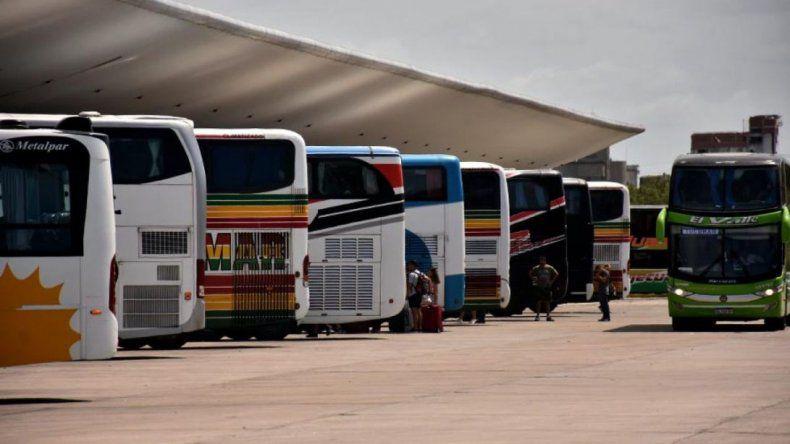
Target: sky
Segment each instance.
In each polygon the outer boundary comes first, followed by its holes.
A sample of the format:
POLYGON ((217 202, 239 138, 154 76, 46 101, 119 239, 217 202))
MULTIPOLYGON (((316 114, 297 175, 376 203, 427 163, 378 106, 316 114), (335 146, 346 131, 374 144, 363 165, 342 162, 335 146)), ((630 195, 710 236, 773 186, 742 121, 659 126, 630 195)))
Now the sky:
MULTIPOLYGON (((487 85, 500 90, 595 116, 644 126, 647 132, 613 146, 612 157, 640 164, 642 175, 668 172, 675 157, 689 151, 691 132, 740 131, 751 114, 785 114, 790 131, 790 1, 754 0, 639 1, 613 0, 480 0, 469 2, 454 0, 179 0, 184 3, 248 22, 464 81, 487 85)), ((790 153, 790 142, 780 145, 784 154, 790 153)))

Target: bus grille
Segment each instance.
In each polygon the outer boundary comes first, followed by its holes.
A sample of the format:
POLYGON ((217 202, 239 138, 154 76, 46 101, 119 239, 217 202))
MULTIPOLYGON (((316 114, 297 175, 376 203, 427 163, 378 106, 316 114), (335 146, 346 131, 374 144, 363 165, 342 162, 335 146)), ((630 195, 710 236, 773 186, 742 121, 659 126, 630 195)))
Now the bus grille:
POLYGON ((406 236, 406 257, 415 256, 420 256, 424 255, 426 251, 422 247, 418 241, 421 241, 430 256, 438 256, 439 248, 439 240, 437 235, 427 236, 415 236, 406 236))
POLYGON ((473 240, 469 239, 471 240, 466 240, 466 255, 497 255, 497 240, 473 240))
POLYGON ((179 327, 179 301, 180 289, 179 285, 155 286, 130 286, 123 286, 123 328, 164 328, 179 327))
POLYGON ((188 235, 187 231, 141 231, 141 255, 175 255, 182 256, 188 254, 188 235))
POLYGON ((620 262, 620 244, 594 244, 594 258, 596 262, 620 262))
POLYGON ((485 304, 492 305, 499 304, 499 300, 500 278, 497 274, 496 268, 467 268, 465 272, 465 281, 466 287, 465 296, 466 304, 485 304))
POLYGON ((370 260, 374 259, 374 243, 373 238, 365 237, 357 238, 327 238, 325 241, 325 255, 326 259, 361 260, 367 259, 370 260))
POLYGON ((320 311, 336 311, 340 310, 363 311, 373 309, 374 280, 374 271, 372 265, 310 265, 310 309, 320 311))
POLYGON ((296 303, 295 296, 295 278, 291 270, 289 232, 242 232, 235 234, 236 260, 232 278, 233 298, 233 321, 236 327, 247 327, 258 325, 263 321, 274 321, 291 320, 295 318, 296 303))
POLYGON ((162 281, 180 281, 180 267, 177 265, 157 265, 157 280, 162 281))

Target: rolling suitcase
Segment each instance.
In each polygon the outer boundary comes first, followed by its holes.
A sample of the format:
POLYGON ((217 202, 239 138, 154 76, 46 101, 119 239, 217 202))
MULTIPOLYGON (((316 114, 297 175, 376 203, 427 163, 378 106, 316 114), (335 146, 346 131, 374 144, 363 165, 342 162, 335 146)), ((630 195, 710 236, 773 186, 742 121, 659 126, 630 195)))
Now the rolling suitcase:
POLYGON ((421 307, 422 317, 422 332, 431 332, 438 333, 443 331, 443 310, 441 306, 434 304, 421 307))

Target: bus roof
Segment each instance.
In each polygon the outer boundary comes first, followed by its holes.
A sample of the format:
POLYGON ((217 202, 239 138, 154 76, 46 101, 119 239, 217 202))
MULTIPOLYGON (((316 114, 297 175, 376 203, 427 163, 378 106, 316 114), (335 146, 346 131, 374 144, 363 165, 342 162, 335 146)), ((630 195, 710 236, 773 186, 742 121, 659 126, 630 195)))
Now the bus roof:
POLYGON ((563 185, 570 185, 587 186, 587 181, 579 178, 563 177, 563 185))
POLYGON ((496 164, 484 162, 472 161, 465 161, 461 163, 461 168, 464 169, 492 170, 496 170, 504 172, 504 169, 500 166, 496 164))
POLYGON ((440 154, 403 154, 401 156, 403 166, 432 166, 436 165, 447 166, 455 166, 460 168, 460 161, 457 156, 440 154))
POLYGON ((784 163, 785 159, 782 155, 774 154, 752 153, 708 153, 704 154, 689 154, 680 156, 674 161, 674 166, 754 166, 777 165, 784 163))
POLYGON ((271 140, 275 139, 297 141, 304 145, 302 137, 297 133, 289 130, 279 129, 246 128, 240 129, 205 128, 196 128, 194 132, 197 139, 234 139, 238 138, 243 139, 267 139, 271 140))
POLYGON ((556 176, 561 177, 561 173, 559 171, 550 169, 531 169, 525 170, 509 169, 505 171, 508 178, 519 177, 525 177, 548 176, 556 176))
POLYGON ((621 183, 608 181, 588 181, 587 184, 590 189, 611 189, 626 190, 627 192, 627 187, 621 183))
POLYGON ((183 122, 194 128, 194 124, 192 120, 183 117, 163 115, 106 115, 93 111, 84 111, 77 114, 41 114, 9 113, 0 113, 0 119, 12 119, 21 120, 34 123, 44 123, 59 122, 65 118, 77 116, 90 118, 94 122, 100 123, 109 122, 134 122, 136 123, 148 121, 152 122, 173 121, 183 122))
POLYGON ((375 156, 379 157, 386 156, 395 156, 400 157, 400 152, 396 148, 380 146, 307 146, 307 155, 334 155, 357 156, 375 156))

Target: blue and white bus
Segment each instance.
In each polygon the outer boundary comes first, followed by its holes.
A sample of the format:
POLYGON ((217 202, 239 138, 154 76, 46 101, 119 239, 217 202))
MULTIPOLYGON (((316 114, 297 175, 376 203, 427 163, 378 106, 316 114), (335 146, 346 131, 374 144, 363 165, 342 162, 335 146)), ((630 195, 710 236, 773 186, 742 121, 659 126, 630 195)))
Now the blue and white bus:
POLYGON ((443 155, 402 155, 405 196, 406 218, 406 260, 416 260, 420 270, 426 273, 432 268, 436 269, 441 283, 438 287, 436 303, 444 308, 446 312, 458 311, 463 307, 465 286, 464 278, 465 260, 465 247, 463 189, 459 159, 455 156, 443 155))

